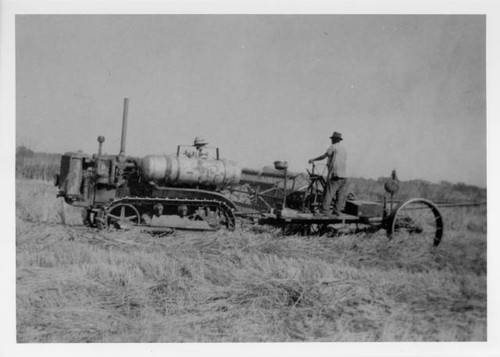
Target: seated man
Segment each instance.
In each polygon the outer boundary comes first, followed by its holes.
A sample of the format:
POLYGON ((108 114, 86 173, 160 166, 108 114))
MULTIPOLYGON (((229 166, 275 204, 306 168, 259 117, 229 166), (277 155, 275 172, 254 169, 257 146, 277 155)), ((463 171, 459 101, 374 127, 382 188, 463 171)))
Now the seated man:
POLYGON ((192 154, 194 155, 192 156, 196 158, 207 159, 209 154, 205 147, 208 143, 205 139, 205 138, 201 136, 197 136, 194 141, 194 145, 192 145, 196 148, 196 152, 192 154))

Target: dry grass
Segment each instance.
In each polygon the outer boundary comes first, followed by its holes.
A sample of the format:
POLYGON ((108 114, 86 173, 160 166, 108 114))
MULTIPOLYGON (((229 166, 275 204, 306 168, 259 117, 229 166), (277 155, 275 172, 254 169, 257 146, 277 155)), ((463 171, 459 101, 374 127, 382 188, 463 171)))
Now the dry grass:
POLYGON ((486 215, 483 209, 464 208, 444 210, 447 232, 441 245, 434 250, 427 241, 401 239, 387 240, 384 232, 333 238, 282 236, 264 227, 238 227, 235 232, 199 233, 182 233, 161 237, 135 232, 96 232, 80 226, 80 212, 66 206, 66 225, 62 225, 61 203, 55 199, 56 189, 43 182, 18 180, 16 189, 17 245, 17 342, 124 342, 361 341, 486 341, 486 215))
POLYGON ((35 179, 53 182, 55 174, 60 172, 59 171, 61 156, 60 154, 36 153, 25 147, 19 148, 18 146, 16 153, 16 177, 26 179, 35 179))

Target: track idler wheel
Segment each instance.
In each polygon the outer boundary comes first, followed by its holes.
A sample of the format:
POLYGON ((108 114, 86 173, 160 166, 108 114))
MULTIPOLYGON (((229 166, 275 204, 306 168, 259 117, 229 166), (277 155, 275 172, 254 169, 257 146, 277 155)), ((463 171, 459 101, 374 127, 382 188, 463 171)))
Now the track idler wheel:
POLYGON ((101 209, 98 213, 95 219, 97 228, 102 229, 106 229, 112 227, 118 229, 128 229, 139 224, 140 224, 140 216, 139 212, 133 205, 125 203, 117 203, 112 205, 106 209, 101 209))

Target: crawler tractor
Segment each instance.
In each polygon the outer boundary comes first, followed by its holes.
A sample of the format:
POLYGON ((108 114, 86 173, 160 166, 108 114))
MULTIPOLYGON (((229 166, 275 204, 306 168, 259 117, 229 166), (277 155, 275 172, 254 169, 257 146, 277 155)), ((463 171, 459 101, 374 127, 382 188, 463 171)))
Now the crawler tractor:
POLYGON ((120 229, 132 226, 137 226, 150 231, 168 231, 174 229, 205 230, 216 230, 221 227, 234 228, 236 205, 219 192, 224 188, 239 183, 241 170, 235 162, 219 158, 219 150, 212 147, 213 157, 197 158, 191 147, 178 146, 176 155, 149 155, 141 159, 125 155, 125 149, 128 114, 128 98, 125 97, 120 151, 118 155, 102 155, 103 136, 98 137, 98 153, 91 156, 78 152, 70 152, 62 155, 60 173, 56 178, 56 184, 59 188, 59 194, 68 204, 84 208, 84 223, 89 226, 100 228, 114 227, 120 229))

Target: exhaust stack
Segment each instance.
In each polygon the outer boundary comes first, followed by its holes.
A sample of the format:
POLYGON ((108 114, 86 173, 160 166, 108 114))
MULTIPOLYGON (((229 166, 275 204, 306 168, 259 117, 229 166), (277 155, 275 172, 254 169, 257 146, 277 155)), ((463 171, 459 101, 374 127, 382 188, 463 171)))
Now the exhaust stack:
POLYGON ((129 98, 124 98, 123 120, 122 125, 121 143, 119 156, 125 156, 126 136, 127 130, 128 114, 128 110, 129 98))

